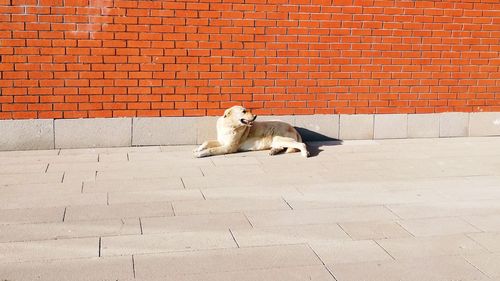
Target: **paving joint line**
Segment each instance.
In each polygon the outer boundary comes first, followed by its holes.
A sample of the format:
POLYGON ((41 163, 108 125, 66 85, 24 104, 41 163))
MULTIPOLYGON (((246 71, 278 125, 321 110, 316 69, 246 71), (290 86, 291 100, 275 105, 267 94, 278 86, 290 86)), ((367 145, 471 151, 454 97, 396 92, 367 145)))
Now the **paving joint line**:
POLYGON ((310 245, 309 243, 306 243, 307 247, 312 251, 322 264, 328 272, 334 279, 335 280, 337 281, 337 279, 334 275, 333 272, 330 271, 326 265, 326 264, 316 252, 310 245))
POLYGON ((99 237, 98 250, 98 257, 101 257, 101 249, 102 237, 99 237))
POLYGON ((233 233, 230 228, 228 229, 233 239, 233 240, 237 246, 237 248, 240 248, 240 246, 238 242, 237 242, 233 233))
POLYGON ((395 260, 397 259, 393 256, 382 246, 375 240, 370 240, 377 244, 380 248, 384 250, 384 252, 385 252, 394 260, 395 260))
POLYGON ((136 274, 135 263, 134 255, 132 255, 132 267, 134 280, 136 278, 136 274))
POLYGON ((67 210, 67 206, 66 208, 65 206, 63 214, 62 222, 66 221, 65 220, 67 210))

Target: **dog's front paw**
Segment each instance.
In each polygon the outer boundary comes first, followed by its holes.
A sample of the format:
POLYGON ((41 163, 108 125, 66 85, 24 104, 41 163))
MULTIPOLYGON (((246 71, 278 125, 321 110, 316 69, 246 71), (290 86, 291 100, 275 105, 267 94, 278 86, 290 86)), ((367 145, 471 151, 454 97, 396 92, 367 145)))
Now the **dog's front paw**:
POLYGON ((201 150, 199 151, 194 151, 193 153, 194 157, 199 158, 205 157, 209 155, 208 154, 206 150, 201 150))
POLYGON ((199 152, 203 150, 204 149, 202 145, 201 145, 197 147, 193 150, 193 153, 199 152))

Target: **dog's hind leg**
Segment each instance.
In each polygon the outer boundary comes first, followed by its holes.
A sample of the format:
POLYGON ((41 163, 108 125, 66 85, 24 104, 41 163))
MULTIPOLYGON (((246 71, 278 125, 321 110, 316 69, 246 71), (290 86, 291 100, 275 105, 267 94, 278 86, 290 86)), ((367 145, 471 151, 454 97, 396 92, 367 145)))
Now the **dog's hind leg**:
POLYGON ((276 155, 281 153, 286 149, 283 147, 276 147, 278 148, 272 147, 269 153, 269 155, 276 155))
POLYGON ((309 153, 305 144, 297 141, 295 139, 286 137, 274 136, 272 142, 271 146, 272 148, 276 148, 283 147, 288 148, 287 151, 291 149, 295 149, 300 150, 301 154, 305 157, 309 157, 309 153))

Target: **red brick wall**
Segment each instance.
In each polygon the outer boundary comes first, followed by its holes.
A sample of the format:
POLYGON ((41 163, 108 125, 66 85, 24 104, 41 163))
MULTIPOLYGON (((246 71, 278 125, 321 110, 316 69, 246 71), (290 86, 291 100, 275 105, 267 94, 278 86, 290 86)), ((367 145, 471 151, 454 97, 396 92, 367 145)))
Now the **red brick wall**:
POLYGON ((221 110, 234 103, 241 103, 261 114, 384 113, 426 113, 450 111, 500 111, 499 53, 500 49, 500 0, 385 1, 355 0, 185 0, 163 1, 76 0, 0 0, 0 119, 147 116, 195 116, 220 114, 221 110))

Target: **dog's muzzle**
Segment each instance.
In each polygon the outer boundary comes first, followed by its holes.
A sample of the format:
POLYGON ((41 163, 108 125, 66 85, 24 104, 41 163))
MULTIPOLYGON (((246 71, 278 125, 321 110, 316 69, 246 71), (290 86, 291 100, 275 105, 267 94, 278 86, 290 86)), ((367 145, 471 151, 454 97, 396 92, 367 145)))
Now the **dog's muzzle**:
POLYGON ((242 119, 240 119, 240 122, 248 126, 254 125, 253 124, 253 123, 257 117, 256 115, 255 115, 252 120, 242 119))

